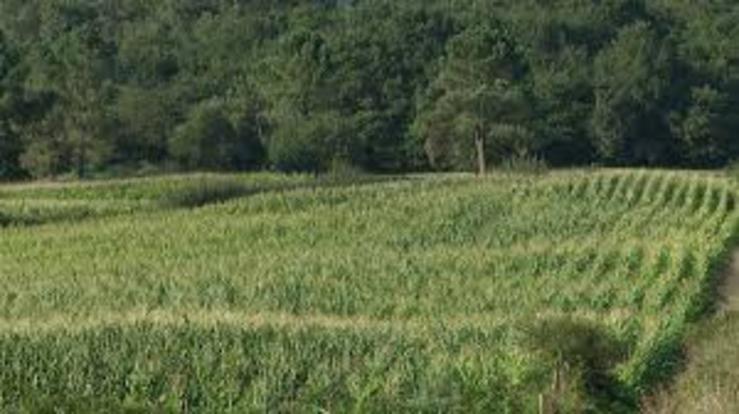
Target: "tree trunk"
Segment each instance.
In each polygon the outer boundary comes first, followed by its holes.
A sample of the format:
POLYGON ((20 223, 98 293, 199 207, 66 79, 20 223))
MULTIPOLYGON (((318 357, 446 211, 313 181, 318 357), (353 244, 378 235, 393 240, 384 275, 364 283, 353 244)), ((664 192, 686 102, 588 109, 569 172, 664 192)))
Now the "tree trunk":
POLYGON ((79 155, 78 153, 77 162, 77 173, 78 179, 82 179, 85 178, 85 159, 84 150, 81 149, 79 155))
POLYGON ((78 179, 82 179, 85 178, 85 170, 87 159, 87 155, 86 140, 83 131, 79 138, 79 146, 77 156, 77 171, 78 179))
POLYGON ((484 176, 486 172, 486 163, 485 154, 484 141, 483 134, 478 127, 475 132, 475 145, 477 154, 478 174, 480 176, 484 176))

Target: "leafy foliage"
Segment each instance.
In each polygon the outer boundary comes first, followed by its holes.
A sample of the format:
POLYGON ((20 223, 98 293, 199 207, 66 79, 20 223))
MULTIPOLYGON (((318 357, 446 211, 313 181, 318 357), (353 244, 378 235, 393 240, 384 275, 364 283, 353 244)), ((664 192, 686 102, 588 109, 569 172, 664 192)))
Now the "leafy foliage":
POLYGON ((239 170, 264 169, 324 171, 337 160, 367 171, 468 170, 475 156, 475 135, 484 141, 484 160, 498 165, 510 157, 536 157, 555 167, 582 164, 720 166, 738 157, 739 148, 732 136, 739 124, 735 109, 739 101, 739 31, 736 24, 739 6, 730 0, 718 0, 706 5, 686 1, 648 0, 571 1, 505 0, 492 5, 484 1, 454 2, 443 1, 401 2, 387 0, 323 1, 165 1, 1 0, 0 5, 0 173, 5 178, 91 173, 145 164, 167 169, 176 164, 182 169, 219 168, 239 170), (232 127, 200 128, 207 107, 215 106, 232 127), (200 148, 215 148, 201 157, 192 155, 200 148))
POLYGON ((428 155, 432 163, 438 165, 452 165, 458 162, 463 167, 472 163, 472 156, 466 154, 477 140, 486 142, 491 150, 483 154, 483 158, 493 157, 500 160, 512 155, 522 155, 532 150, 531 135, 526 126, 527 106, 524 93, 519 85, 523 70, 516 45, 505 27, 495 22, 489 22, 470 27, 450 41, 447 57, 438 76, 431 89, 432 96, 429 111, 419 115, 419 134, 426 138, 428 155), (454 157, 455 153, 463 156, 454 157))

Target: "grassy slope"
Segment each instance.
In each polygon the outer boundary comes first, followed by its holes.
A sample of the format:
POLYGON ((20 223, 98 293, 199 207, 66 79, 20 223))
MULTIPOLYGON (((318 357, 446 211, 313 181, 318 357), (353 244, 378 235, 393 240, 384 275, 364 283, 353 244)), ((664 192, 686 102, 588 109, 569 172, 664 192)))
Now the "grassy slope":
MULTIPOLYGON (((247 193, 252 196, 194 210, 144 209, 120 217, 103 215, 83 223, 66 220, 33 228, 6 228, 0 241, 0 367, 0 405, 21 406, 76 404, 179 410, 186 406, 205 411, 256 409, 282 410, 385 411, 389 409, 537 411, 541 393, 545 403, 578 409, 639 393, 668 370, 687 321, 702 310, 713 261, 720 256, 735 221, 735 193, 723 179, 695 173, 604 172, 591 174, 559 173, 545 178, 497 177, 482 181, 459 178, 410 180, 354 186, 303 189, 287 182, 292 191, 247 193)), ((92 189, 0 189, 7 203, 36 199, 96 203, 114 190, 92 189)), ((119 199, 136 200, 128 194, 160 194, 161 188, 134 185, 119 199)))
POLYGON ((715 313, 710 313, 692 328, 686 342, 684 363, 678 376, 671 382, 666 384, 657 392, 643 401, 644 411, 648 413, 732 413, 739 412, 739 373, 736 369, 739 365, 739 301, 739 250, 735 249, 731 255, 730 260, 722 270, 715 297, 715 313))
POLYGON ((688 413, 692 414, 734 413, 739 412, 739 354, 736 347, 739 342, 739 312, 729 311, 721 314, 695 327, 688 337, 686 363, 685 368, 670 386, 644 402, 644 411, 648 413, 688 413))
POLYGON ((78 221, 83 219, 107 217, 166 209, 190 207, 263 192, 284 190, 321 184, 309 176, 294 176, 290 177, 270 174, 230 175, 200 174, 177 176, 75 183, 41 183, 0 186, 0 227, 36 225, 61 221, 78 221))

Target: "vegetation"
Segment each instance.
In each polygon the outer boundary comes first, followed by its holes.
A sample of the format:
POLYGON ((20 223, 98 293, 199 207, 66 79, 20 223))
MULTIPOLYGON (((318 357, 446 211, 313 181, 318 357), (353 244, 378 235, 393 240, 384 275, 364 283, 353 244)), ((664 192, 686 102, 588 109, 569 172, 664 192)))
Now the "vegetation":
POLYGON ((647 413, 728 413, 735 412, 739 409, 738 388, 739 380, 735 368, 739 362, 739 357, 736 351, 736 343, 739 332, 738 316, 736 311, 729 311, 718 315, 690 331, 687 348, 687 364, 675 381, 656 395, 646 400, 643 411, 647 413))
POLYGON ((543 1, 539 0, 463 1, 318 0, 308 1, 234 0, 165 0, 153 2, 134 0, 0 0, 0 179, 76 174, 82 176, 141 170, 242 170, 325 171, 337 162, 368 171, 466 170, 503 163, 510 157, 532 157, 554 166, 599 165, 720 166, 738 157, 739 149, 731 135, 739 126, 739 50, 739 6, 734 0, 715 0, 707 4, 684 0, 543 1))
MULTIPOLYGON (((719 174, 693 171, 596 169, 600 166, 699 167, 737 166, 739 115, 739 3, 733 0, 471 0, 467 1, 315 0, 0 0, 0 181, 46 179, 37 183, 0 185, 0 411, 240 412, 249 411, 335 411, 610 412, 710 407, 692 396, 715 384, 719 394, 733 394, 732 374, 711 369, 725 343, 689 347, 701 369, 689 365, 671 389, 675 397, 644 398, 676 370, 686 330, 713 301, 715 276, 737 234, 737 183, 719 174), (483 179, 451 174, 432 176, 412 173, 475 171, 480 175, 496 171, 483 179), (66 183, 71 178, 118 178, 124 175, 153 177, 66 183), (589 170, 548 171, 548 167, 590 166, 589 170), (698 384, 707 371, 714 380, 698 384)), ((735 325, 731 315, 717 328, 721 333, 735 325)), ((723 407, 735 408, 732 398, 719 397, 723 407)))
POLYGON ((722 260, 737 221, 736 194, 731 180, 709 173, 596 170, 538 174, 499 173, 482 180, 461 176, 421 176, 352 183, 305 176, 255 175, 234 176, 206 175, 197 180, 168 177, 95 183, 15 185, 0 187, 2 217, 18 217, 17 205, 42 203, 46 225, 15 220, 0 233, 0 404, 7 410, 117 410, 221 412, 267 411, 441 411, 538 412, 540 406, 567 411, 635 411, 641 397, 674 371, 686 328, 711 302, 714 267, 722 260), (228 197, 189 197, 193 189, 223 186, 228 197), (164 203, 160 194, 183 194, 194 203, 164 203), (85 206, 91 213, 81 219, 70 206, 85 206), (263 190, 232 195, 235 186, 263 190))
POLYGON ((195 207, 261 192, 315 185, 318 181, 308 176, 294 176, 290 177, 267 174, 253 174, 246 177, 233 177, 204 174, 190 174, 182 176, 111 181, 100 181, 87 184, 78 183, 18 185, 3 187, 0 193, 0 226, 13 226, 22 227, 27 225, 63 221, 73 223, 82 219, 102 217, 165 209, 195 207))

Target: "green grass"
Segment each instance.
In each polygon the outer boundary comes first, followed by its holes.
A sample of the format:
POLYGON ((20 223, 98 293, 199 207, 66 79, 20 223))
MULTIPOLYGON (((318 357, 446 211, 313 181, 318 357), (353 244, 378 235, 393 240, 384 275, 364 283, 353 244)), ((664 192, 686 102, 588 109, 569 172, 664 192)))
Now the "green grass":
POLYGON ((733 311, 720 314, 690 330, 687 341, 686 364, 673 383, 670 383, 654 395, 644 401, 644 413, 691 413, 739 413, 739 373, 736 368, 739 364, 739 353, 736 348, 739 341, 739 314, 733 311))
POLYGON ((244 175, 195 174, 164 177, 71 183, 54 183, 11 185, 0 187, 0 227, 35 225, 61 221, 72 221, 168 209, 193 208, 220 203, 236 198, 243 198, 260 193, 286 191, 304 188, 325 188, 344 185, 349 181, 355 185, 397 179, 392 177, 358 177, 347 179, 332 176, 320 177, 305 175, 282 175, 261 173, 244 175))
POLYGON ((313 184, 316 180, 308 176, 281 176, 272 174, 232 175, 195 174, 179 176, 75 183, 53 183, 0 186, 0 227, 35 225, 59 221, 77 221, 90 218, 132 214, 137 212, 152 211, 167 208, 180 208, 195 207, 266 191, 274 191, 313 184))
POLYGON ((507 174, 480 180, 464 176, 418 177, 357 183, 327 182, 304 176, 205 176, 196 189, 168 190, 182 182, 174 178, 91 185, 0 187, 0 205, 49 202, 48 222, 29 227, 20 220, 0 231, 0 406, 33 411, 65 406, 67 410, 239 412, 247 411, 354 412, 418 411, 537 412, 540 404, 571 411, 636 409, 638 399, 674 370, 685 329, 709 304, 714 270, 724 255, 737 222, 736 193, 730 180, 706 173, 627 171, 558 172, 540 176, 507 174), (68 205, 90 206, 96 212, 84 220, 64 220, 68 205))

